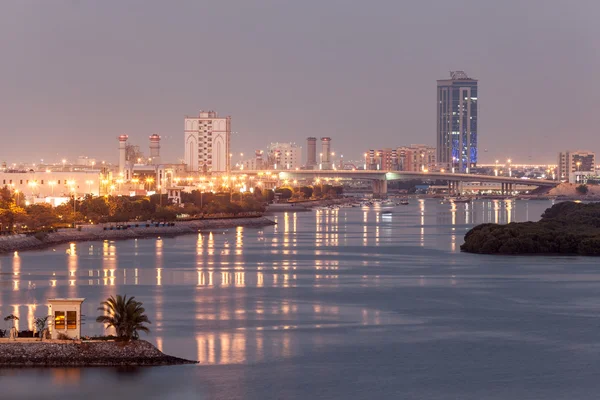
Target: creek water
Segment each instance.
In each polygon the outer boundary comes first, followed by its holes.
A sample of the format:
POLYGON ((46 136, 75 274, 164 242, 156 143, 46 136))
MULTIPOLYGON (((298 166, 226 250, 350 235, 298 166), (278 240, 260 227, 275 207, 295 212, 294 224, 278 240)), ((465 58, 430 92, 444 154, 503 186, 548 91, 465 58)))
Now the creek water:
POLYGON ((147 339, 167 354, 200 361, 198 365, 128 369, 106 368, 2 369, 0 379, 4 391, 13 399, 104 399, 116 396, 152 399, 377 399, 403 398, 444 399, 536 399, 597 398, 600 357, 599 333, 600 281, 597 258, 569 256, 489 256, 460 253, 460 245, 467 230, 478 223, 538 220, 550 201, 500 201, 478 200, 470 204, 444 204, 430 199, 388 209, 359 207, 272 215, 278 225, 259 229, 239 228, 176 237, 110 242, 79 243, 0 257, 0 315, 17 314, 20 329, 32 327, 34 317, 48 314, 46 299, 54 297, 83 297, 83 335, 103 334, 103 327, 95 322, 97 304, 111 294, 133 295, 145 305, 153 329, 147 339))

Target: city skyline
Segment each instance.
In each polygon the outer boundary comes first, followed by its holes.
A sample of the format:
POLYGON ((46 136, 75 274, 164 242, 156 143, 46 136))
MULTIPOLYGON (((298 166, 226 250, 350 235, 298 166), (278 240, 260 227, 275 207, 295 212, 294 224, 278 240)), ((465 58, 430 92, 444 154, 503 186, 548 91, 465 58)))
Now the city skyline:
POLYGON ((565 10, 559 2, 545 3, 544 9, 514 1, 490 4, 464 1, 448 5, 440 1, 433 7, 382 2, 380 7, 332 2, 315 8, 303 5, 263 2, 203 6, 183 2, 176 8, 148 0, 142 8, 130 5, 65 1, 49 4, 29 2, 4 3, 0 31, 4 39, 0 74, 5 80, 0 130, 4 139, 28 137, 28 141, 12 140, 0 157, 6 162, 75 159, 79 154, 116 162, 114 137, 126 133, 132 142, 142 143, 152 133, 162 136, 163 160, 175 162, 183 158, 181 144, 181 120, 184 115, 193 115, 202 109, 215 109, 235 120, 231 152, 251 154, 259 142, 303 142, 307 136, 332 136, 337 151, 349 159, 359 158, 364 148, 394 147, 413 143, 436 144, 435 98, 436 80, 447 76, 449 70, 464 70, 479 80, 482 100, 478 147, 480 164, 510 158, 522 163, 555 163, 557 153, 565 148, 599 150, 600 142, 593 134, 599 118, 594 114, 598 90, 595 72, 600 65, 593 36, 599 31, 591 17, 600 6, 591 2, 565 10), (470 37, 470 50, 464 53, 459 39, 453 45, 439 39, 439 34, 451 25, 452 15, 470 17, 471 26, 454 26, 456 37, 470 37), (557 93, 577 93, 564 102, 556 102, 557 93), (191 24, 198 12, 207 16, 204 24, 191 24), (228 30, 217 29, 223 16, 228 17, 228 30), (411 36, 417 28, 421 33, 418 47, 411 36), (357 22, 364 20, 380 22, 365 27, 357 22), (564 29, 554 29, 559 18, 564 29))

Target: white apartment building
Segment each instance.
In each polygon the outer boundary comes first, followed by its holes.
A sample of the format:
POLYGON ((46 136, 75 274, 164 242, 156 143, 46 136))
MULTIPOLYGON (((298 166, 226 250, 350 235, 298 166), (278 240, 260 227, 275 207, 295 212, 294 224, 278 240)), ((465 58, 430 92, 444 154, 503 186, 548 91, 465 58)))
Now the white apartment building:
POLYGON ((571 183, 583 182, 586 176, 594 175, 596 174, 595 165, 596 165, 595 158, 595 153, 588 151, 576 150, 578 151, 570 151, 560 152, 558 156, 558 175, 559 179, 571 183))
POLYGON ((16 172, 0 172, 0 187, 7 187, 20 193, 26 198, 65 197, 73 196, 73 192, 78 197, 90 194, 97 196, 100 194, 100 187, 102 184, 102 175, 100 170, 87 170, 85 171, 50 171, 46 172, 42 171, 16 172))
POLYGON ((302 165, 302 148, 295 143, 282 143, 276 142, 269 145, 267 151, 267 165, 268 169, 274 169, 283 170, 300 168, 302 165))
POLYGON ((219 117, 215 111, 200 111, 199 116, 193 117, 186 116, 184 122, 185 149, 184 160, 187 166, 188 172, 230 172, 230 166, 231 116, 219 117))

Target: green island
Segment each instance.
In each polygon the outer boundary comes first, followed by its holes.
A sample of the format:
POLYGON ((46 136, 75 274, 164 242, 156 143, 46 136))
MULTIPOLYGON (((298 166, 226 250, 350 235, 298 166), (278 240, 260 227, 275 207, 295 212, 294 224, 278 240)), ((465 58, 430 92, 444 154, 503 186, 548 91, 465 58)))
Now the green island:
POLYGON ((591 203, 561 202, 545 210, 538 222, 511 223, 503 225, 489 223, 478 225, 465 234, 465 243, 460 247, 462 251, 471 253, 486 254, 560 254, 595 256, 600 256, 600 203, 591 203))

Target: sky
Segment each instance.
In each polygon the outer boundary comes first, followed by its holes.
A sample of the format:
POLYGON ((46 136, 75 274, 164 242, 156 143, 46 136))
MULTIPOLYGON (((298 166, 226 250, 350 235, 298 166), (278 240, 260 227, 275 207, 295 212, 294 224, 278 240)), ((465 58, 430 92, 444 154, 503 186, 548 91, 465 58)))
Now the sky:
POLYGON ((147 150, 149 134, 162 135, 162 161, 176 162, 184 156, 183 116, 196 115, 201 110, 213 110, 232 117, 232 151, 249 153, 274 141, 305 143, 306 136, 332 137, 332 149, 347 159, 360 159, 365 150, 419 143, 434 145, 436 134, 436 79, 447 79, 450 70, 463 70, 479 81, 479 150, 481 163, 510 158, 516 163, 553 163, 559 151, 578 148, 600 152, 600 24, 596 23, 600 8, 598 0, 427 0, 413 1, 391 0, 248 0, 190 1, 120 0, 89 1, 67 0, 0 0, 0 162, 50 162, 82 155, 112 162, 117 162, 117 135, 128 134, 131 142, 147 150))

